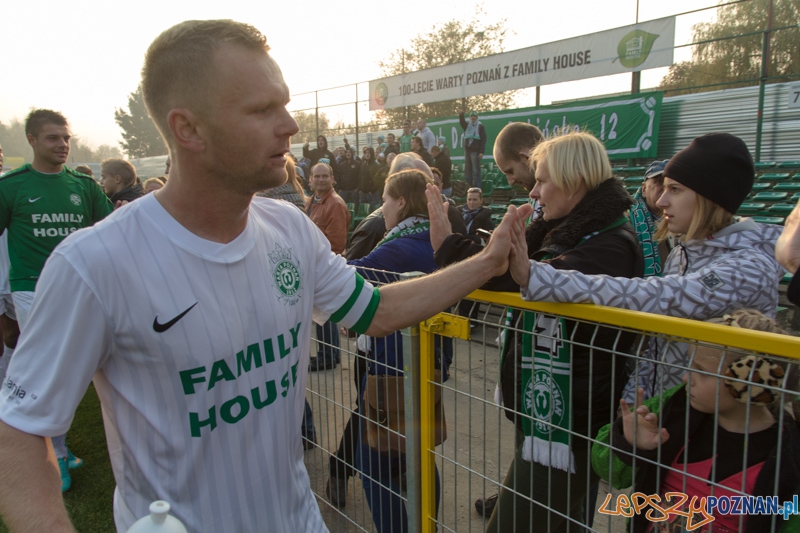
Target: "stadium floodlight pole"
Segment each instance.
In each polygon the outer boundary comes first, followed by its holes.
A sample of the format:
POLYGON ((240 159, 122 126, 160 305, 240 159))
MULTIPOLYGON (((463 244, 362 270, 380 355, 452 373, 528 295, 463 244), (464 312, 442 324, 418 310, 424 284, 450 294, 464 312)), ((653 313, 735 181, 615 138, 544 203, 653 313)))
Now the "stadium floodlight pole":
MULTIPOLYGON (((641 76, 641 71, 632 71, 631 88, 631 94, 635 94, 640 92, 641 76)), ((635 23, 638 24, 639 22, 639 0, 636 0, 636 8, 635 23)))
MULTIPOLYGON (((315 90, 315 112, 316 132, 316 136, 317 142, 320 135, 319 122, 319 111, 318 92, 319 91, 315 90)), ((326 148, 327 150, 327 145, 326 148)))
POLYGON ((770 49, 770 45, 773 16, 774 0, 770 0, 768 14, 767 27, 763 34, 761 68, 761 76, 759 82, 759 90, 755 154, 755 162, 761 162, 761 150, 763 131, 763 114, 766 82, 769 75, 770 49))
POLYGON ((354 106, 355 106, 355 134, 356 138, 355 142, 356 146, 356 151, 354 155, 355 160, 355 155, 359 153, 359 124, 358 107, 359 103, 358 92, 358 84, 355 84, 355 92, 356 94, 354 106))

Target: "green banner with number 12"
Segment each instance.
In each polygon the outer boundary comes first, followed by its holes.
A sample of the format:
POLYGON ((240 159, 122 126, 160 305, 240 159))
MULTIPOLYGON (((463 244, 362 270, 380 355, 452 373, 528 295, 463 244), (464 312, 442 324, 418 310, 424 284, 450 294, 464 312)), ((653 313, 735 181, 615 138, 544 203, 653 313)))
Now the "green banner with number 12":
MULTIPOLYGON (((560 134, 566 130, 578 130, 589 131, 604 143, 610 159, 654 158, 656 154, 663 92, 649 92, 609 98, 587 100, 565 104, 480 113, 479 119, 486 129, 487 135, 486 156, 491 158, 494 141, 502 128, 510 122, 527 122, 538 127, 547 138, 560 134)), ((457 116, 428 120, 428 125, 437 137, 444 136, 454 161, 463 160, 463 133, 457 116)))

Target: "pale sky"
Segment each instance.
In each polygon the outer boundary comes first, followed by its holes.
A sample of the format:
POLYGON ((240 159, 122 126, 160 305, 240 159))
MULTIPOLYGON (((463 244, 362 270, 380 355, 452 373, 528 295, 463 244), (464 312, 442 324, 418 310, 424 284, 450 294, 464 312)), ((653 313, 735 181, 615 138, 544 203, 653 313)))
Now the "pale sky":
MULTIPOLYGON (((0 121, 7 123, 14 118, 23 119, 31 108, 44 107, 62 111, 71 123, 73 133, 94 147, 103 144, 115 145, 121 138, 113 117, 114 107, 127 107, 127 95, 137 87, 144 52, 152 40, 165 29, 185 19, 230 18, 252 24, 264 32, 293 95, 321 89, 362 82, 381 77, 378 62, 407 45, 411 38, 455 18, 470 20, 476 4, 459 0, 440 0, 436 2, 332 1, 311 0, 286 2, 225 0, 161 1, 142 0, 127 4, 85 0, 70 2, 5 0, 2 10, 0 61, 4 80, 0 84, 0 121)), ((507 51, 636 23, 636 0, 573 0, 521 2, 517 0, 492 0, 484 4, 486 23, 507 19, 507 51)), ((630 90, 629 74, 542 87, 541 103, 630 90)), ((715 0, 639 0, 639 21, 645 21, 717 4, 715 0)), ((676 18, 676 45, 689 42, 691 25, 714 18, 715 9, 676 18)), ((655 69, 642 73, 642 88, 656 86, 667 69, 655 69)), ((354 87, 327 94, 327 98, 352 98, 354 87)), ((520 108, 534 105, 533 90, 517 103, 520 108)), ((305 106, 314 99, 298 96, 290 107, 305 106)), ((332 119, 353 120, 333 108, 327 112, 332 119)), ((675 60, 688 59, 689 49, 676 49, 675 60)))

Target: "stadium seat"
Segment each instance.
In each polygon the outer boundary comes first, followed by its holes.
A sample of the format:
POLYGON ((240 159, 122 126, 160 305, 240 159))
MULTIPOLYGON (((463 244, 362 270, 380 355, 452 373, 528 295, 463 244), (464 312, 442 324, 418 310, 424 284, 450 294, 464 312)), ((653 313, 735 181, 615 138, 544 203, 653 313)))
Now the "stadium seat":
POLYGON ((784 217, 766 216, 753 216, 752 219, 758 223, 767 224, 771 224, 782 225, 784 221, 784 217))
POLYGON ((757 182, 753 184, 752 190, 755 191, 762 191, 768 189, 772 187, 772 183, 764 182, 757 182))
POLYGON ((800 161, 785 161, 777 164, 777 168, 783 169, 790 168, 800 168, 800 161))
POLYGON ((800 182, 789 182, 787 183, 778 183, 773 186, 772 190, 777 191, 781 191, 796 192, 800 191, 800 182))
POLYGON ((494 183, 489 180, 485 180, 487 181, 482 181, 482 191, 484 196, 490 196, 493 194, 494 188, 494 183))
POLYGON ((359 204, 358 210, 356 214, 353 218, 354 227, 366 218, 370 213, 370 207, 369 203, 359 204))
POLYGON ((778 203, 780 204, 775 204, 767 208, 767 212, 773 215, 778 216, 785 216, 792 212, 794 208, 794 204, 778 203))
POLYGON ((796 193, 790 198, 790 201, 795 203, 799 201, 800 201, 800 192, 796 193))
POLYGON ((767 208, 765 203, 744 202, 746 203, 742 203, 737 213, 737 214, 749 216, 754 215, 767 208))
POLYGON ((789 173, 765 173, 758 176, 757 180, 760 182, 770 182, 783 181, 788 179, 790 175, 789 173))
POLYGON ((754 164, 756 170, 760 170, 769 168, 773 168, 777 165, 776 164, 775 162, 757 162, 754 164))
POLYGON ((631 176, 624 178, 624 182, 626 186, 633 185, 641 185, 645 179, 644 176, 631 176))
POLYGON ((757 193, 753 198, 758 201, 763 201, 776 202, 784 200, 788 197, 788 192, 780 192, 766 191, 757 193))

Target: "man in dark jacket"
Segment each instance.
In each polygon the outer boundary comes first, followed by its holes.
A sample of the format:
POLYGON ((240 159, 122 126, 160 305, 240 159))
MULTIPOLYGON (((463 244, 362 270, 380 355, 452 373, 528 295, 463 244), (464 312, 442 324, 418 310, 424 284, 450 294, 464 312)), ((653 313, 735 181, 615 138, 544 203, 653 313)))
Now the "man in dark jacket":
POLYGON ((335 158, 333 153, 328 148, 327 138, 321 135, 317 139, 317 148, 312 150, 308 148, 310 144, 307 140, 303 147, 303 157, 310 159, 310 167, 314 166, 323 158, 328 158, 328 165, 335 165, 335 158))
POLYGON ((126 160, 113 158, 104 160, 101 164, 101 183, 105 193, 109 198, 112 204, 117 208, 144 195, 144 191, 138 179, 134 166, 126 160))
POLYGON ((430 167, 434 167, 434 162, 432 157, 430 153, 424 148, 422 138, 418 136, 414 136, 411 141, 411 146, 412 152, 420 156, 425 163, 430 167))
POLYGON ((448 197, 452 194, 451 178, 452 170, 452 162, 450 157, 445 152, 441 150, 439 146, 434 146, 431 150, 431 154, 434 160, 434 165, 442 174, 442 193, 448 197))
POLYGON ((400 154, 400 149, 399 145, 396 141, 395 135, 392 133, 387 133, 386 139, 387 147, 384 153, 388 158, 388 154, 391 153, 400 154))
POLYGON ((344 158, 339 164, 335 172, 336 178, 336 187, 338 193, 346 203, 358 204, 358 187, 360 164, 355 158, 353 147, 348 146, 344 152, 344 158))

